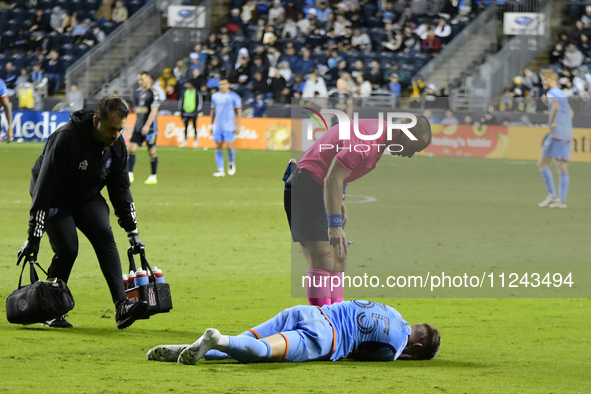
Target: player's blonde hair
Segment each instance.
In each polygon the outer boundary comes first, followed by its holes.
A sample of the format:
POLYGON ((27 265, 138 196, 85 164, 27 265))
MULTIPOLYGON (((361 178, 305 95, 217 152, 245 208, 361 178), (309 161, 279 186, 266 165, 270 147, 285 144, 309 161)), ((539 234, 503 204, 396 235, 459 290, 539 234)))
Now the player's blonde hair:
POLYGON ((556 81, 558 80, 558 75, 555 71, 550 69, 545 69, 541 74, 541 78, 544 79, 550 79, 556 81))

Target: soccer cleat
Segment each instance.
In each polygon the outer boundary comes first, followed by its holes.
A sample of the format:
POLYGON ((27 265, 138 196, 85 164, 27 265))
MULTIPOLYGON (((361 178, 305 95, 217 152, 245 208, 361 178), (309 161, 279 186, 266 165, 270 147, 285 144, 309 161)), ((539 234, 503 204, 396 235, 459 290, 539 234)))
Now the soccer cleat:
POLYGON ((183 148, 187 146, 187 141, 185 140, 181 143, 180 148, 183 148))
POLYGON ((228 166, 228 175, 232 176, 233 175, 236 173, 236 167, 234 163, 229 163, 228 166))
POLYGON ((543 201, 538 204, 540 208, 541 207, 547 207, 556 202, 560 200, 555 196, 549 194, 543 201))
POLYGON ((215 177, 225 177, 225 172, 223 170, 219 170, 212 175, 215 177))
POLYGON ((196 342, 183 350, 178 357, 178 362, 188 365, 194 365, 211 349, 217 344, 221 337, 221 333, 217 330, 213 328, 209 328, 204 333, 196 342))
POLYGON ((60 317, 40 324, 43 326, 54 328, 73 328, 72 324, 71 324, 62 316, 60 317))
POLYGON ((198 146, 198 138, 195 138, 195 140, 193 144, 193 148, 197 148, 198 146))
POLYGON ((563 202, 559 200, 556 200, 556 201, 550 204, 549 207, 549 208, 553 208, 566 209, 567 207, 566 203, 563 202))
POLYGON ((153 348, 149 350, 146 356, 148 360, 166 362, 177 362, 179 356, 182 351, 191 345, 161 345, 153 348))
POLYGON ((138 319, 144 316, 148 308, 148 303, 145 301, 141 301, 135 302, 129 299, 119 302, 116 306, 116 324, 119 329, 124 329, 130 326, 138 319))
POLYGON ((153 185, 157 184, 157 176, 155 175, 150 175, 146 181, 144 183, 147 185, 153 185))
POLYGON ((130 183, 133 183, 134 179, 134 173, 132 172, 130 172, 128 173, 129 177, 130 183))

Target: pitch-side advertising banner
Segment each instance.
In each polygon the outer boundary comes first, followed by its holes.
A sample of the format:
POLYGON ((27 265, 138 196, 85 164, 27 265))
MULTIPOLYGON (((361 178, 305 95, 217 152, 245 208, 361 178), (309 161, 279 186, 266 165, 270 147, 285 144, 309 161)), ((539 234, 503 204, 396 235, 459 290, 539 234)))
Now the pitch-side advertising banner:
POLYGON ((508 146, 508 132, 507 127, 503 126, 471 125, 446 125, 434 124, 431 126, 432 134, 432 140, 431 145, 422 153, 431 156, 475 157, 482 158, 505 158, 508 146))
MULTIPOLYGON (((14 111, 13 115, 14 131, 14 137, 16 141, 35 141, 46 140, 49 135, 62 125, 68 122, 70 118, 70 113, 53 112, 45 111, 41 112, 37 111, 14 111)), ((3 111, 1 119, 1 130, 3 134, 7 129, 7 120, 3 111)))

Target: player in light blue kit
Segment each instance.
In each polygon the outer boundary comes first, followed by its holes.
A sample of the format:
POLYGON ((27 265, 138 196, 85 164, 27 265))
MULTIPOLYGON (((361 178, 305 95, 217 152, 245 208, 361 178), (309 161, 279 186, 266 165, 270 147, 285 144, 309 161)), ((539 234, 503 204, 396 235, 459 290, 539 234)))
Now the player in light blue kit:
POLYGON ((548 192, 546 199, 539 204, 540 207, 561 208, 567 208, 566 200, 570 179, 568 171, 568 161, 570 160, 572 139, 572 121, 573 113, 565 94, 558 87, 558 76, 556 72, 552 70, 546 70, 541 75, 543 87, 547 90, 547 94, 549 109, 549 122, 550 132, 544 141, 540 158, 537 163, 545 186, 548 192), (557 196, 552 173, 548 165, 553 158, 555 160, 557 171, 559 175, 558 196, 557 196))
POLYGON ((217 167, 217 172, 213 174, 216 177, 225 177, 222 147, 225 141, 228 152, 228 175, 234 175, 236 171, 235 158, 235 151, 233 147, 233 143, 235 138, 235 133, 239 132, 242 114, 241 103, 240 97, 234 92, 229 89, 230 85, 228 79, 221 79, 219 83, 220 91, 214 94, 211 99, 211 114, 213 135, 216 146, 215 156, 217 167))
POLYGON ((9 143, 14 140, 14 127, 12 115, 12 108, 8 96, 6 85, 4 80, 0 79, 0 103, 4 108, 5 113, 7 121, 6 142, 9 143))
POLYGON ((185 364, 194 364, 202 358, 209 360, 217 360, 231 358, 243 363, 256 362, 278 362, 337 361, 344 358, 350 358, 362 361, 431 360, 438 354, 440 346, 440 335, 436 328, 428 324, 415 324, 410 326, 395 309, 380 303, 368 301, 357 300, 341 302, 321 307, 315 306, 296 306, 285 310, 266 322, 237 336, 224 336, 217 329, 209 328, 193 345, 163 345, 152 348, 147 354, 148 360, 177 362, 185 364))

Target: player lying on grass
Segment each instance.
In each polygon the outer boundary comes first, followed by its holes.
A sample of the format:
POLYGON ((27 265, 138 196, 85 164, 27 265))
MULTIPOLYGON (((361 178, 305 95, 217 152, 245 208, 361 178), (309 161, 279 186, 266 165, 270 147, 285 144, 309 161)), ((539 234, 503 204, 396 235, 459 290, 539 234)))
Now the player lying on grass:
POLYGON ((222 335, 217 329, 209 328, 193 345, 158 345, 147 352, 147 360, 175 362, 191 365, 196 363, 202 358, 210 360, 234 359, 242 363, 269 362, 337 361, 344 358, 351 358, 364 361, 426 360, 433 359, 440 349, 440 335, 436 328, 428 324, 415 324, 410 326, 395 309, 380 303, 368 301, 357 300, 337 303, 329 306, 297 306, 286 309, 271 319, 237 336, 222 335))

